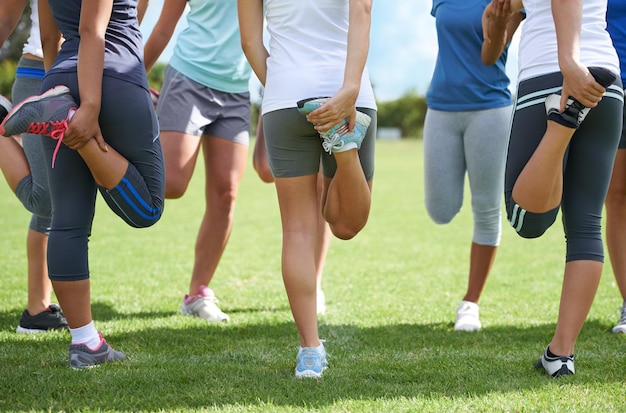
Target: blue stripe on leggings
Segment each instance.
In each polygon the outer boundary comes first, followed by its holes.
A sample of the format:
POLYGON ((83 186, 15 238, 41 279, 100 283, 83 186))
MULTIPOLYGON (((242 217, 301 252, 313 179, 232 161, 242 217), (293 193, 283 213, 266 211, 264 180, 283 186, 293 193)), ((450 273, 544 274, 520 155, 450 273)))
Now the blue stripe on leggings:
POLYGON ((45 74, 45 70, 41 69, 33 68, 18 67, 16 71, 16 77, 20 77, 38 79, 43 79, 43 78, 45 74))
POLYGON ((138 215, 146 219, 153 220, 157 218, 159 211, 160 213, 160 208, 153 208, 148 205, 138 194, 126 178, 122 178, 122 181, 118 184, 117 189, 120 194, 124 199, 127 203, 138 215), (154 215, 149 215, 142 211, 133 200, 131 200, 129 196, 120 185, 120 184, 124 183, 128 188, 130 192, 140 203, 148 212, 154 215))

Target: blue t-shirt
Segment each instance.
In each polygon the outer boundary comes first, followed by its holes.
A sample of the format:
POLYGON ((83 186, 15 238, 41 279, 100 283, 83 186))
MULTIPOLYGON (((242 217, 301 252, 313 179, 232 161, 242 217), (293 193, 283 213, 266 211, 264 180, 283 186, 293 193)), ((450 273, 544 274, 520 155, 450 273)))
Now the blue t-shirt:
POLYGON ((608 0, 607 11, 607 29, 613 41, 613 43, 618 55, 620 63, 622 83, 626 86, 626 1, 622 0, 608 0))
POLYGON ((239 30, 237 10, 237 0, 189 0, 189 11, 187 15, 188 26, 179 35, 169 64, 184 75, 201 84, 214 89, 229 93, 241 93, 248 92, 251 69, 242 50, 239 30))
POLYGON ((482 20, 483 11, 490 0, 434 0, 431 14, 435 17, 439 49, 434 72, 426 97, 427 103, 430 108, 443 111, 462 111, 492 109, 512 105, 511 94, 508 88, 510 81, 505 72, 508 45, 496 63, 488 66, 483 64, 481 58, 481 50, 483 41, 482 20))
MULTIPOLYGON (((147 79, 143 59, 143 45, 142 38, 139 28, 136 9, 138 0, 114 0, 110 19, 105 36, 105 51, 103 75, 117 78, 128 81, 148 89, 147 79)), ((78 52, 80 39, 79 28, 82 0, 49 0, 50 7, 58 27, 65 39, 49 73, 62 72, 75 72, 77 68, 78 52)))

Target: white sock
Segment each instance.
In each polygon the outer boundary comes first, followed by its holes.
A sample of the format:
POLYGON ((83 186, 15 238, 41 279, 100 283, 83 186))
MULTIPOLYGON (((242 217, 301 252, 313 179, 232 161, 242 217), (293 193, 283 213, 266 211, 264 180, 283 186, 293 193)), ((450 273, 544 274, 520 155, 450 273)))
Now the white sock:
POLYGON ((72 339, 71 344, 86 344, 89 348, 93 349, 97 348, 100 344, 101 340, 100 336, 95 328, 93 320, 91 322, 84 326, 75 329, 69 328, 72 339))

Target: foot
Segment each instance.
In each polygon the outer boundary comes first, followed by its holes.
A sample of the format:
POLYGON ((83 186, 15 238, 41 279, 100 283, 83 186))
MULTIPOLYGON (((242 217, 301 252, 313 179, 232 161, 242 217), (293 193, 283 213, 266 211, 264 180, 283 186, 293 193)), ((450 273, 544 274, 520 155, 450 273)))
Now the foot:
POLYGON ((574 355, 568 356, 558 356, 551 353, 548 346, 544 352, 541 358, 535 362, 535 367, 538 369, 543 369, 546 373, 555 378, 565 375, 572 375, 575 373, 574 362, 574 355))
POLYGON ((328 368, 328 364, 326 356, 326 352, 323 343, 318 347, 300 347, 297 356, 295 372, 295 378, 321 378, 324 371, 328 368))
POLYGON ((121 361, 126 359, 124 353, 117 351, 110 347, 104 338, 103 338, 101 333, 99 333, 101 342, 97 348, 93 349, 84 344, 71 344, 69 350, 69 365, 75 369, 79 369, 90 368, 108 362, 121 361))
POLYGON ((455 331, 465 331, 469 332, 474 331, 481 329, 481 323, 479 317, 479 308, 478 304, 468 301, 461 301, 457 308, 457 316, 454 328, 455 331))
MULTIPOLYGON (((579 128, 590 110, 590 108, 584 106, 579 102, 572 98, 568 98, 565 110, 560 112, 560 105, 561 95, 557 94, 552 94, 547 97, 545 103, 548 119, 556 122, 564 126, 575 129, 579 128)), ((589 67, 588 69, 596 81, 605 88, 609 86, 614 81, 616 77, 613 73, 606 69, 599 67, 589 67)))
MULTIPOLYGON (((357 111, 355 128, 351 131, 348 130, 348 118, 344 120, 330 129, 319 133, 323 140, 322 145, 325 151, 331 154, 345 151, 353 149, 360 149, 361 145, 372 119, 367 114, 357 111)), ((297 102, 298 111, 305 115, 322 106, 330 99, 327 97, 318 97, 302 100, 297 102)))
POLYGON ((59 306, 55 304, 51 304, 47 310, 32 316, 25 309, 22 315, 18 326, 15 331, 18 333, 32 334, 45 332, 53 330, 68 330, 68 323, 59 306))
POLYGON ((1 123, 11 110, 13 106, 9 99, 1 95, 0 96, 0 121, 1 123))
POLYGON ((626 305, 625 305, 621 307, 621 314, 620 319, 617 325, 612 328, 612 332, 617 334, 618 333, 626 333, 626 305))
POLYGON ((201 285, 199 294, 194 296, 185 295, 180 313, 190 315, 212 322, 226 322, 229 320, 229 316, 221 311, 217 305, 218 301, 212 289, 201 285))

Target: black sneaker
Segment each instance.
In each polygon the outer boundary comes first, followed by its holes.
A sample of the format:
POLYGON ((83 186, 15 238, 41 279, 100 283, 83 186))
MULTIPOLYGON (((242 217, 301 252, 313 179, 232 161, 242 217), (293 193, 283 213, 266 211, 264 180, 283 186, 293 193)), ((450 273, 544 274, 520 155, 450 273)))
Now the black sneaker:
POLYGON ((548 355, 549 347, 547 347, 540 359, 535 362, 535 367, 538 369, 543 369, 546 373, 555 378, 565 375, 574 375, 575 371, 574 364, 574 355, 568 356, 562 356, 548 355))
MULTIPOLYGON (((557 94, 552 94, 547 97, 545 103, 548 119, 556 122, 567 127, 577 129, 584 120, 590 109, 584 106, 579 102, 572 98, 568 98, 565 110, 563 112, 559 112, 560 106, 561 95, 557 94)), ((609 86, 616 78, 615 74, 605 68, 599 67, 589 67, 588 69, 596 81, 605 88, 609 86)))
POLYGON ((11 110, 13 106, 11 102, 6 98, 4 96, 0 95, 0 121, 1 123, 11 110))
POLYGON ((55 304, 51 304, 48 309, 36 315, 31 316, 26 309, 22 314, 19 325, 16 329, 16 333, 40 333, 52 330, 59 330, 68 329, 68 323, 59 306, 55 304))
POLYGON ((90 349, 86 344, 72 344, 69 348, 69 365, 74 369, 79 369, 90 368, 106 362, 121 361, 127 359, 124 353, 117 351, 110 347, 104 338, 103 338, 101 333, 98 333, 100 337, 100 345, 95 349, 90 349))

